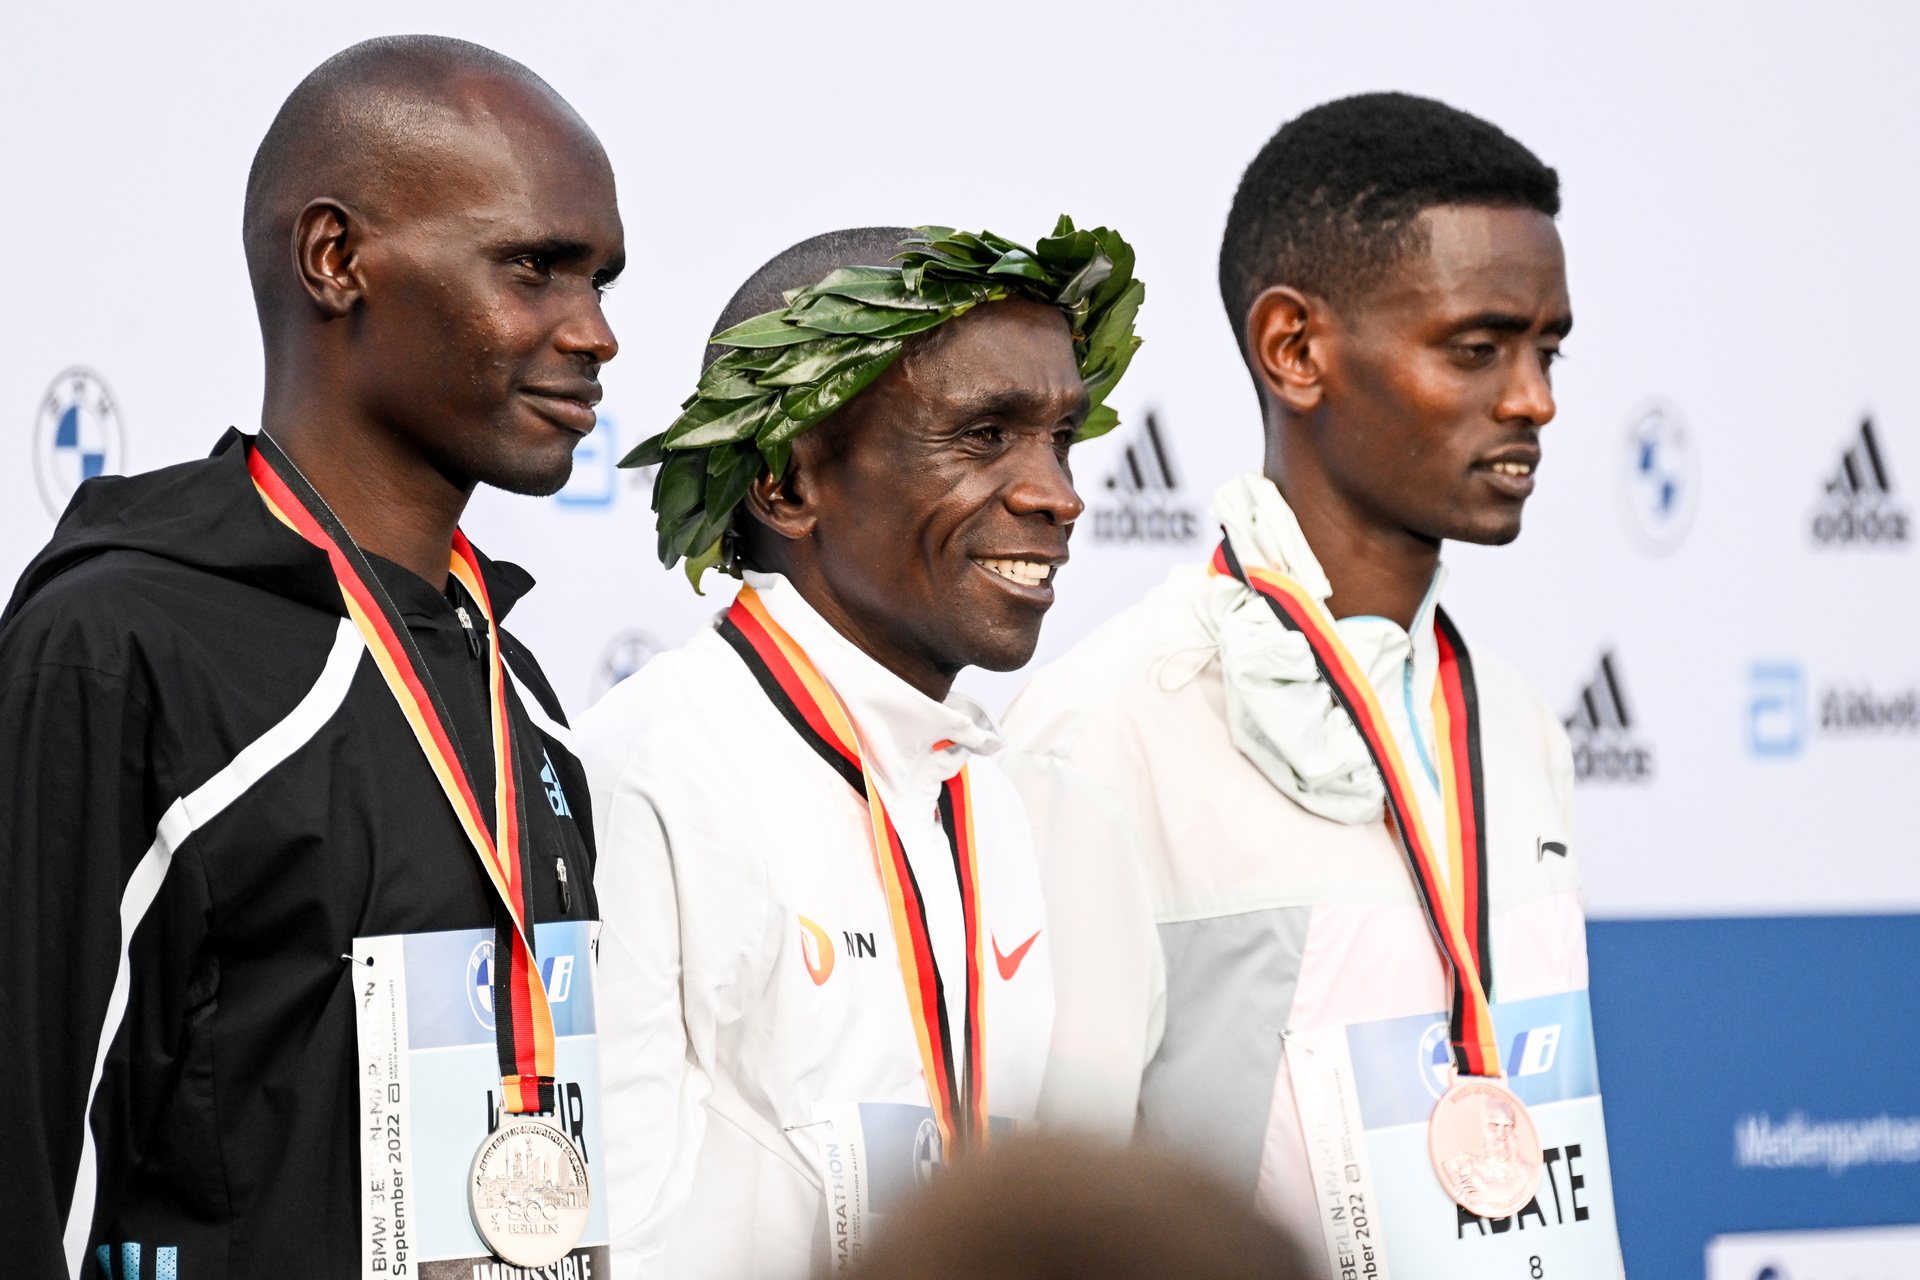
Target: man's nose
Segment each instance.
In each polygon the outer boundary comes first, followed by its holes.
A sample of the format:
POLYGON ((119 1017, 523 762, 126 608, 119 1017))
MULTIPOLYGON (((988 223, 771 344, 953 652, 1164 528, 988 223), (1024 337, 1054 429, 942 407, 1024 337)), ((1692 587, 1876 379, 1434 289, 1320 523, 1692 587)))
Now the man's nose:
POLYGON ((619 350, 619 343, 606 319, 597 292, 592 300, 568 316, 555 335, 555 345, 563 354, 585 357, 595 368, 612 360, 619 350))
POLYGON ((1061 461, 1050 440, 1020 451, 1020 470, 1007 494, 1006 501, 1009 511, 1018 516, 1040 514, 1057 526, 1072 525, 1084 511, 1086 505, 1075 490, 1068 467, 1061 461))
POLYGON ((1514 376, 1507 381, 1495 415, 1502 422, 1523 421, 1536 429, 1549 423, 1557 413, 1556 404, 1546 370, 1536 358, 1529 356, 1516 362, 1514 376))

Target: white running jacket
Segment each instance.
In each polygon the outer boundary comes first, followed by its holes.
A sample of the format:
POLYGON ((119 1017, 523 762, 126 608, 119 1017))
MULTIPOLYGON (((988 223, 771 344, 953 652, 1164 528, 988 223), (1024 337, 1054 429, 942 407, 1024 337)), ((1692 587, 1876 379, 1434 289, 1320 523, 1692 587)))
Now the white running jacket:
MULTIPOLYGON (((1448 1007, 1446 977, 1403 854, 1382 818, 1381 793, 1362 741, 1317 674, 1303 637, 1285 630, 1255 593, 1199 564, 1174 570, 1163 584, 1036 675, 1008 708, 1006 769, 1032 812, 1049 903, 1078 901, 1080 909, 1052 912, 1058 1010, 1041 1120, 1180 1146, 1199 1155, 1318 1253, 1322 1230, 1283 1045, 1287 1034, 1424 1016, 1448 1007)), ((1564 729, 1511 666, 1472 645, 1482 721, 1495 1001, 1566 995, 1584 1011, 1587 964, 1579 876, 1571 853, 1572 761, 1564 729)), ((1423 818, 1445 849, 1444 808, 1432 774, 1432 690, 1439 662, 1431 624, 1442 570, 1410 634, 1385 618, 1349 617, 1336 626, 1369 676, 1415 779, 1423 818)), ((1324 601, 1326 578, 1276 487, 1251 473, 1224 486, 1213 508, 1245 562, 1286 572, 1324 601)), ((1409 1044, 1378 1070, 1400 1072, 1419 1097, 1421 1070, 1445 1071, 1444 1037, 1438 1048, 1409 1044)), ((1397 1277, 1423 1274, 1411 1259, 1392 1258, 1397 1277)))
MULTIPOLYGON (((907 1115, 929 1103, 863 800, 785 721, 736 652, 709 626, 683 648, 657 657, 581 717, 575 733, 591 784, 599 847, 595 879, 603 920, 598 993, 615 1273, 622 1280, 789 1280, 844 1261, 844 1221, 830 1222, 822 1172, 826 1112, 907 1115)), ((964 1027, 964 935, 956 870, 935 806, 939 787, 965 764, 972 782, 983 912, 994 955, 985 968, 988 1114, 1022 1124, 1033 1119, 1052 1023, 1051 949, 1028 822, 1020 798, 989 758, 1003 743, 987 713, 964 695, 932 702, 841 637, 779 575, 749 574, 770 615, 799 643, 847 708, 924 896, 952 1027, 964 1027)))

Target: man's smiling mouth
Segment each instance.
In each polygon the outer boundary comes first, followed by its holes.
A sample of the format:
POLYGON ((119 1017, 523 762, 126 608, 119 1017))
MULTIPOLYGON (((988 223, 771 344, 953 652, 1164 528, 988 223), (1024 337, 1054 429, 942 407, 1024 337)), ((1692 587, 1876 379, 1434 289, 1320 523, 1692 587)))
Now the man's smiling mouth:
POLYGON ((1024 560, 974 558, 974 563, 1018 585, 1029 587, 1044 585, 1050 578, 1054 566, 1043 563, 1024 560))

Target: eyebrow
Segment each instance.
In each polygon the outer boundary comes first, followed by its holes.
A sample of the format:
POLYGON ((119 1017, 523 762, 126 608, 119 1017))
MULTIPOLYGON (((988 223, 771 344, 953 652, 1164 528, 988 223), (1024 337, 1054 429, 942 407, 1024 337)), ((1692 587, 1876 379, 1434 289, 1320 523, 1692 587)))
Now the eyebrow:
MULTIPOLYGON (((578 262, 592 257, 596 251, 593 245, 585 241, 563 236, 551 236, 537 239, 509 241, 499 246, 498 252, 507 260, 524 256, 539 256, 559 262, 578 262)), ((623 271, 626 263, 623 255, 611 260, 597 277, 604 281, 614 279, 623 271)))
MULTIPOLYGON (((1036 415, 1049 411, 1054 405, 1051 395, 1014 388, 1009 388, 985 394, 955 407, 960 417, 1036 415)), ((1089 409, 1089 398, 1082 384, 1068 416, 1083 416, 1089 409)))
MULTIPOLYGON (((1453 327, 1456 333, 1483 329, 1506 334, 1524 334, 1532 329, 1534 323, 1530 318, 1512 313, 1484 312, 1467 318, 1453 327)), ((1573 318, 1569 315, 1557 318, 1543 327, 1542 332, 1551 336, 1564 337, 1570 332, 1573 325, 1573 318)))

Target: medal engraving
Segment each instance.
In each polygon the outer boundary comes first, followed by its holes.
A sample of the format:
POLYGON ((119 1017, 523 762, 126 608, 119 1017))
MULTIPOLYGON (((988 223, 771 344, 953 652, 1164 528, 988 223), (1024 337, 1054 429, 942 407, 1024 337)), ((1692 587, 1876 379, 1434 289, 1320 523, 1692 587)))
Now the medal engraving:
POLYGON ((571 1139, 543 1119, 505 1117, 500 1127, 483 1142, 474 1159, 468 1186, 470 1208, 477 1233, 498 1258, 515 1266, 533 1268, 549 1266, 566 1256, 584 1233, 590 1209, 590 1187, 586 1167, 571 1139))
POLYGON ((1482 1218, 1506 1218, 1525 1206, 1535 1193, 1542 1168, 1542 1150, 1537 1132, 1524 1104, 1500 1083, 1488 1078, 1458 1077, 1433 1110, 1429 1128, 1430 1157, 1440 1183, 1456 1203, 1482 1218))

